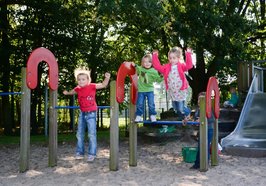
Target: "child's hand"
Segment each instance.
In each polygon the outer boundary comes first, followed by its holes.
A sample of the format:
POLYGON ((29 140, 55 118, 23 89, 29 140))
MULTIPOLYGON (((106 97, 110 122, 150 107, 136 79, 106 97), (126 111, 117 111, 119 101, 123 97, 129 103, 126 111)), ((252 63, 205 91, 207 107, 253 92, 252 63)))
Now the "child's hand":
POLYGON ((186 116, 182 121, 182 126, 186 126, 188 121, 188 116, 186 116))
POLYGON ((131 65, 134 67, 137 65, 133 62, 131 62, 131 65))
POLYGON ((135 63, 131 62, 125 61, 127 62, 124 62, 125 67, 129 69, 133 67, 131 66, 135 67, 132 65, 135 63))
POLYGON ((156 54, 159 55, 159 51, 156 49, 154 50, 153 50, 152 54, 156 54))
POLYGON ((105 74, 105 78, 106 78, 110 79, 111 75, 110 73, 106 72, 105 74))
POLYGON ((187 48, 186 52, 188 52, 192 53, 192 49, 191 48, 187 48))
POLYGON ((75 90, 73 89, 69 91, 65 90, 63 92, 64 95, 72 95, 76 94, 75 90))

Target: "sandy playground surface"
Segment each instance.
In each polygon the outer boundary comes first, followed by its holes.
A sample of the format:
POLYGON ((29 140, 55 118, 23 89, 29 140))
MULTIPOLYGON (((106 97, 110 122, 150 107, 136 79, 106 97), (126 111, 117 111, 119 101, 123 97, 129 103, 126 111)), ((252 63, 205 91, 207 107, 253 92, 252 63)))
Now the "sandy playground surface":
POLYGON ((67 186, 69 185, 74 186, 90 185, 97 186, 115 186, 119 185, 132 186, 183 186, 187 185, 189 186, 208 185, 212 186, 221 185, 233 186, 266 185, 266 158, 251 158, 239 157, 223 154, 219 155, 219 165, 214 167, 210 167, 207 172, 202 172, 195 170, 190 170, 192 163, 184 163, 181 153, 182 146, 196 146, 196 143, 186 143, 176 140, 160 142, 148 142, 138 139, 138 164, 135 168, 128 165, 129 155, 128 141, 120 142, 119 171, 109 171, 109 146, 108 142, 98 142, 98 155, 96 160, 92 163, 86 162, 86 158, 83 160, 74 160, 75 143, 70 143, 58 144, 58 161, 56 167, 48 167, 48 149, 46 145, 31 145, 30 170, 24 173, 19 173, 19 146, 7 147, 1 145, 0 150, 1 167, 0 170, 0 186, 18 186, 22 185, 31 186, 42 186, 46 185, 67 186))

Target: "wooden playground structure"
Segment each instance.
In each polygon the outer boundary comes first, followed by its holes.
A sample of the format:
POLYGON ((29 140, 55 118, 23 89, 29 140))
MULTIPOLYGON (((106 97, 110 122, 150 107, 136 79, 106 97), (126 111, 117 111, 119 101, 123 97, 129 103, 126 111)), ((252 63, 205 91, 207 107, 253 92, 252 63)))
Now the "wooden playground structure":
MULTIPOLYGON (((130 93, 131 101, 129 107, 129 116, 130 120, 129 129, 129 166, 137 166, 137 125, 134 121, 135 115, 135 107, 137 86, 135 69, 130 67, 129 62, 124 62, 120 67, 117 74, 117 80, 111 82, 111 93, 110 97, 112 98, 116 97, 116 99, 111 99, 111 108, 110 135, 110 162, 109 166, 110 170, 114 171, 118 170, 119 164, 119 129, 118 125, 119 103, 122 103, 124 99, 124 81, 127 75, 129 76, 131 81, 131 88, 130 93)), ((211 117, 211 112, 214 111, 215 121, 214 132, 214 136, 212 142, 212 148, 211 165, 214 166, 218 165, 218 121, 220 109, 219 105, 220 95, 218 85, 216 78, 212 77, 209 80, 206 92, 206 96, 200 96, 200 110, 203 112, 200 112, 200 122, 198 123, 200 126, 200 138, 201 139, 200 149, 203 149, 200 152, 200 171, 208 171, 207 133, 207 118, 211 117), (214 99, 211 97, 214 96, 214 99)), ((165 121, 164 124, 173 124, 173 121, 165 121)), ((175 121, 174 124, 182 124, 182 121, 175 121)), ((195 124, 195 122, 191 122, 191 124, 195 124)), ((186 123, 190 125, 190 122, 186 123)))
POLYGON ((49 102, 49 152, 48 165, 52 167, 57 165, 57 112, 55 108, 57 104, 57 99, 58 77, 58 67, 57 62, 52 52, 45 48, 40 47, 34 50, 28 59, 27 64, 27 68, 22 68, 22 87, 21 110, 21 124, 20 147, 20 159, 19 168, 20 172, 24 172, 29 169, 30 145, 30 117, 31 89, 35 89, 37 85, 38 64, 43 61, 47 63, 49 67, 49 102))
MULTIPOLYGON (((27 68, 22 68, 22 89, 21 112, 21 126, 20 149, 20 159, 19 168, 20 172, 26 172, 29 168, 30 146, 30 90, 36 88, 37 82, 38 64, 43 61, 47 63, 49 67, 49 118, 49 151, 48 166, 52 167, 57 165, 57 99, 58 77, 58 66, 55 57, 48 49, 42 48, 36 48, 31 54, 27 62, 27 68)), ((129 148, 130 152, 129 157, 129 166, 137 166, 137 125, 134 121, 135 114, 136 88, 137 77, 135 73, 135 69, 129 67, 128 63, 124 62, 118 70, 117 80, 110 83, 110 155, 109 168, 112 172, 118 170, 119 160, 119 103, 122 103, 124 99, 124 81, 127 76, 129 76, 131 81, 131 88, 130 93, 131 101, 129 107, 129 116, 130 120, 129 129, 129 148)), ((201 140, 200 149, 200 171, 208 171, 207 132, 207 117, 210 118, 213 109, 215 118, 214 135, 212 145, 212 157, 211 165, 213 166, 218 165, 218 129, 219 107, 219 101, 220 97, 218 85, 216 78, 210 77, 205 96, 200 96, 200 108, 201 112, 199 126, 200 124, 200 136, 201 140)), ((176 121, 175 124, 182 124, 182 121, 176 121)), ((171 121, 165 121, 166 123, 171 124, 171 121)), ((189 124, 196 124, 194 122, 188 123, 189 124)))

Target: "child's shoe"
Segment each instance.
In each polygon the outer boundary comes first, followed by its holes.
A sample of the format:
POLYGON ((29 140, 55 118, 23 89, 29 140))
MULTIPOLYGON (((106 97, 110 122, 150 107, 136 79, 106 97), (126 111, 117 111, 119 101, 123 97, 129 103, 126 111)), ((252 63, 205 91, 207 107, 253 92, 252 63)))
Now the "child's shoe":
POLYGON ((88 158, 87 162, 88 161, 89 162, 93 162, 96 156, 92 155, 89 155, 88 158))
POLYGON ((185 126, 187 125, 188 119, 185 117, 182 121, 182 125, 185 126))
POLYGON ((135 121, 135 122, 139 122, 143 121, 142 117, 140 116, 136 116, 135 121))
POLYGON ((85 156, 79 153, 76 153, 75 158, 77 160, 83 159, 84 157, 85 156))
POLYGON ((156 115, 152 115, 150 116, 151 122, 156 122, 157 120, 156 119, 156 115))
POLYGON ((190 119, 190 115, 187 116, 186 115, 182 121, 182 125, 185 126, 187 125, 187 123, 190 119))

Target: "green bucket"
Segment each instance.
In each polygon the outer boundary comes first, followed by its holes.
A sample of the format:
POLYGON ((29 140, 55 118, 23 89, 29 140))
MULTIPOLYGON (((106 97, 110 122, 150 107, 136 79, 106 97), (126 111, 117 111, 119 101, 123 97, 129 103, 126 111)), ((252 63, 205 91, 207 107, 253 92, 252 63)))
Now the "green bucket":
POLYGON ((182 147, 182 152, 183 160, 187 163, 193 163, 195 162, 198 149, 197 147, 182 147))

